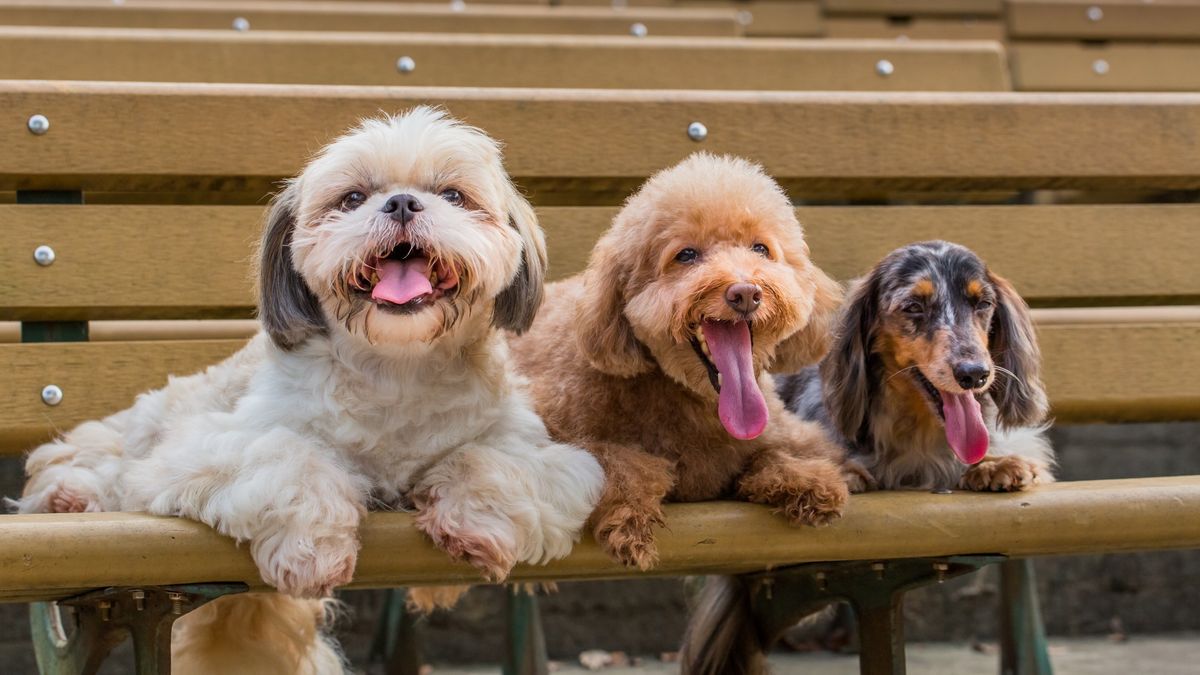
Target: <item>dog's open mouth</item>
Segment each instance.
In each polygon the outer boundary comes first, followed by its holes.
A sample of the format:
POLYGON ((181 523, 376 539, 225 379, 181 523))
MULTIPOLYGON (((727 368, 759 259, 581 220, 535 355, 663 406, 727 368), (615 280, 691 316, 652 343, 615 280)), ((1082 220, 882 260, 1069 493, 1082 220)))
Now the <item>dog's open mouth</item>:
POLYGON ((453 265, 432 257, 424 250, 409 243, 400 243, 385 255, 371 258, 362 267, 353 283, 356 289, 369 297, 381 310, 401 314, 414 313, 430 306, 442 297, 451 296, 458 288, 459 276, 453 265))
POLYGON ((744 321, 718 321, 704 320, 689 340, 698 357, 705 366, 711 383, 718 394, 718 417, 729 434, 738 439, 747 440, 755 438, 763 432, 769 418, 766 402, 758 383, 753 363, 751 323, 744 321))
POLYGON ((926 395, 942 420, 948 444, 961 462, 970 465, 979 462, 987 453, 989 446, 989 436, 983 419, 981 406, 974 393, 967 391, 957 393, 940 390, 920 372, 919 367, 911 370, 914 382, 926 395))

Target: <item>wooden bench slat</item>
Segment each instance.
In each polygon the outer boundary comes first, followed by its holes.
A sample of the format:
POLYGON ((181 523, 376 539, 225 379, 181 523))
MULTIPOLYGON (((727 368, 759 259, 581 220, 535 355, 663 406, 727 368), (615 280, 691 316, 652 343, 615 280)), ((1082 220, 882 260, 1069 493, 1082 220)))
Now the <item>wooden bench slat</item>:
MULTIPOLYGON (((1103 323, 1053 323, 1038 327, 1045 364, 1045 381, 1059 422, 1172 420, 1200 418, 1200 354, 1194 346, 1200 342, 1200 320, 1191 319, 1103 323)), ((18 452, 84 420, 99 418, 131 405, 136 394, 165 384, 167 374, 185 375, 197 372, 239 349, 244 340, 170 340, 164 341, 18 344, 0 344, 0 372, 6 373, 5 385, 0 388, 0 452, 18 452), (57 384, 65 393, 62 403, 52 408, 41 402, 39 393, 46 384, 57 384)))
POLYGON ((50 132, 37 137, 18 122, 0 127, 0 189, 113 188, 130 191, 183 187, 191 191, 266 189, 277 179, 295 173, 307 155, 361 117, 427 102, 444 104, 452 113, 480 126, 506 143, 508 169, 532 191, 609 189, 622 195, 650 174, 697 150, 736 153, 759 161, 787 187, 873 195, 890 189, 1053 188, 1200 188, 1200 136, 1186 131, 1200 127, 1200 94, 1107 94, 732 92, 494 89, 0 81, 0 107, 18 121, 39 113, 50 119, 50 132), (707 140, 697 144, 685 132, 694 120, 707 125, 707 140))
POLYGON ((1199 91, 1200 84, 1200 43, 1129 44, 1113 43, 1102 45, 1088 45, 1076 43, 1049 43, 1023 42, 1010 45, 1013 79, 1017 89, 1027 91, 1199 91))
MULTIPOLYGON (((64 320, 249 316, 254 303, 250 264, 262 217, 262 206, 48 206, 0 205, 0 320, 64 320), (55 264, 44 268, 33 261, 31 252, 39 245, 50 245, 57 253, 55 264)), ((1035 206, 811 207, 797 209, 817 263, 838 279, 847 280, 862 274, 889 251, 911 241, 941 238, 962 243, 977 251, 1036 305, 1169 304, 1200 303, 1200 275, 1195 264, 1195 252, 1200 249, 1200 205, 1035 206), (1069 268, 1060 265, 1064 251, 1071 256, 1069 268)), ((543 207, 538 210, 548 240, 551 278, 562 278, 582 270, 593 246, 618 209, 614 207, 543 207)))
POLYGON ((478 5, 469 1, 459 10, 447 4, 406 4, 322 2, 269 2, 209 0, 126 0, 119 5, 107 0, 0 0, 0 25, 153 28, 194 28, 232 31, 233 19, 242 18, 249 22, 250 31, 267 30, 442 32, 456 33, 593 34, 630 36, 633 23, 643 24, 650 35, 741 35, 741 26, 733 9, 636 8, 519 6, 478 5))
MULTIPOLYGON (((911 491, 878 492, 854 496, 842 518, 829 527, 796 529, 765 507, 745 503, 719 502, 665 505, 666 526, 656 533, 660 559, 650 575, 757 572, 790 564, 839 560, 878 560, 988 553, 1015 557, 1192 548, 1200 545, 1200 476, 1173 477, 1061 483, 1013 494, 957 493, 950 496, 911 491)), ((0 600, 55 599, 84 588, 241 581, 258 590, 264 587, 247 549, 196 522, 127 513, 12 515, 0 520, 0 600)), ((352 588, 482 582, 477 573, 463 563, 453 563, 415 528, 410 513, 369 513, 359 530, 362 544, 352 588)), ((542 566, 517 566, 509 581, 593 579, 645 575, 613 563, 587 535, 567 558, 542 566)))
POLYGON ((1011 90, 1005 53, 998 44, 967 42, 909 43, 848 40, 747 40, 736 38, 647 38, 633 42, 624 37, 305 33, 114 29, 0 28, 0 78, 127 81, 495 87, 558 87, 758 90, 995 91, 1011 90), (396 63, 400 55, 413 59, 417 67, 407 74, 398 73, 396 63), (893 63, 894 71, 885 77, 875 71, 881 58, 893 63))
POLYGON ((825 19, 825 35, 830 38, 872 38, 922 40, 1003 40, 1006 36, 1005 25, 997 18, 969 18, 926 16, 914 17, 902 22, 892 22, 887 17, 865 16, 832 16, 825 19))
POLYGON ((1200 41, 1200 4, 1190 0, 1078 0, 1007 0, 1007 18, 1010 35, 1014 38, 1049 38, 1146 40, 1173 39, 1200 41), (1093 19, 1095 11, 1099 9, 1099 19, 1093 19))
POLYGON ((944 14, 983 15, 996 15, 1002 12, 1005 0, 821 0, 825 11, 830 14, 871 14, 894 15, 944 14))

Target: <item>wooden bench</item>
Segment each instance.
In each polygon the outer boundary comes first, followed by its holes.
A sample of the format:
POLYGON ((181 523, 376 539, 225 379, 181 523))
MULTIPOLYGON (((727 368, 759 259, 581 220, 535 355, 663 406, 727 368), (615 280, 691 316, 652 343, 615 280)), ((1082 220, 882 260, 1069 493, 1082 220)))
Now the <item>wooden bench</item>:
POLYGON ((854 40, 794 40, 693 37, 539 36, 287 32, 253 31, 246 34, 209 30, 0 27, 0 78, 128 81, 402 85, 760 90, 1001 91, 1011 89, 1003 47, 990 42, 942 42, 902 43, 854 40))
POLYGON ((1200 73, 1194 64, 1200 63, 1200 3, 1187 0, 1148 3, 1141 0, 1102 0, 1097 2, 1070 0, 1008 0, 1007 19, 1015 81, 1022 90, 1096 91, 1200 91, 1200 73))
POLYGON ((1003 0, 823 0, 825 34, 830 37, 912 39, 1003 39, 1005 34, 1002 18, 1003 0))
POLYGON ((124 0, 119 5, 109 0, 0 0, 0 25, 150 28, 195 28, 244 31, 273 30, 433 32, 456 33, 583 34, 610 35, 686 35, 739 36, 743 29, 734 10, 714 9, 637 8, 622 10, 600 7, 506 6, 470 3, 455 5, 450 3, 420 4, 238 0, 124 0))
POLYGON ((824 22, 818 0, 559 0, 557 4, 565 6, 616 6, 620 4, 639 7, 658 6, 662 7, 727 8, 736 10, 747 36, 756 37, 818 37, 824 35, 824 22))
MULTIPOLYGON (((1200 189, 1200 138, 1162 131, 1200 126, 1200 96, 727 92, 412 88, 0 81, 0 105, 12 120, 0 130, 0 199, 0 236, 0 357, 0 450, 18 453, 64 427, 126 407, 136 393, 217 360, 242 345, 253 305, 245 260, 259 225, 262 199, 276 180, 293 173, 312 150, 362 116, 433 101, 504 140, 510 172, 531 191, 548 234, 554 277, 577 271, 623 195, 651 173, 699 149, 736 153, 761 161, 798 199, 822 203, 905 201, 909 206, 806 206, 800 210, 817 262, 842 280, 859 274, 888 249, 908 241, 940 236, 974 247, 1034 303, 1054 413, 1060 421, 1200 419, 1200 281, 1195 270, 1200 205, 1140 203, 1146 193, 1200 189), (1048 189, 1129 193, 1128 205, 1025 205, 1027 191, 1048 189), (31 133, 24 121, 44 114, 47 133, 31 133), (51 265, 34 262, 39 245, 54 249, 51 265), (56 406, 43 401, 48 384, 62 394, 56 406), (698 122, 707 134, 688 136, 698 122)), ((747 573, 775 581, 778 594, 833 570, 875 579, 876 569, 827 561, 882 562, 909 581, 928 582, 1007 557, 1200 546, 1200 477, 1064 484, 1014 496, 881 494, 855 498, 845 519, 831 528, 799 535, 757 507, 737 503, 672 506, 658 574, 747 573)), ((121 514, 0 517, 0 596, 10 600, 58 599, 86 590, 221 582, 260 586, 247 554, 195 523, 121 514)), ((424 543, 405 515, 379 514, 368 521, 355 586, 456 582, 475 578, 424 543)), ((894 595, 890 592, 877 629, 864 634, 864 673, 900 672, 894 595)), ((569 559, 545 568, 521 568, 517 579, 626 577, 586 541, 569 559)), ((1037 661, 1035 610, 1025 617, 1026 638, 1009 643, 1007 662, 1037 661)))

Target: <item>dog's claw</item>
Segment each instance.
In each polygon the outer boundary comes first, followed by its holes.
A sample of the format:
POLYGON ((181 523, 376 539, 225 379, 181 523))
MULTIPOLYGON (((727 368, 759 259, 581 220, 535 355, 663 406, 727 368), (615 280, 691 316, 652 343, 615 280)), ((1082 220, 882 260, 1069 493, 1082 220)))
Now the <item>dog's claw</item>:
POLYGON ((968 490, 979 491, 1010 492, 1024 490, 1039 483, 1039 466, 1030 460, 1016 456, 1001 456, 999 457, 986 457, 964 473, 960 481, 960 487, 968 490))

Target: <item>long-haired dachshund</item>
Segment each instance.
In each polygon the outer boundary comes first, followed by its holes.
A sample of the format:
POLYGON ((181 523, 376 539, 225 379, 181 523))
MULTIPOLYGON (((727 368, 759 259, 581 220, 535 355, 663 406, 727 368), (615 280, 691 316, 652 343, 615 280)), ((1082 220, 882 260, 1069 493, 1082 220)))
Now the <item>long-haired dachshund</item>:
MULTIPOLYGON (((790 409, 804 419, 819 421, 847 447, 848 461, 861 463, 879 489, 964 489, 978 491, 1013 491, 1052 481, 1053 450, 1042 434, 1048 403, 1040 378, 1040 354, 1027 305, 1007 281, 991 272, 978 256, 963 246, 940 241, 911 244, 890 253, 850 292, 839 318, 832 349, 819 365, 779 378, 778 389, 790 409)), ((682 656, 684 674, 751 674, 765 671, 765 647, 753 626, 745 586, 728 577, 710 578, 688 629, 682 656)))

